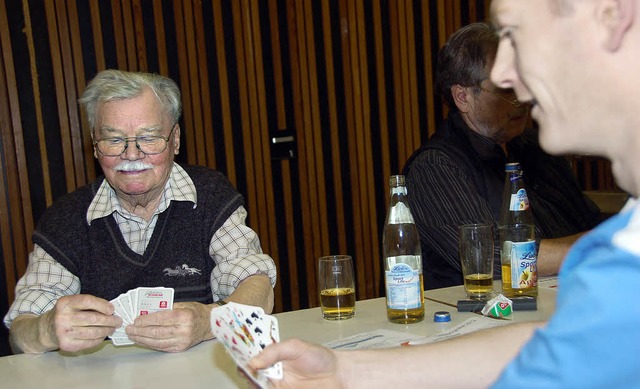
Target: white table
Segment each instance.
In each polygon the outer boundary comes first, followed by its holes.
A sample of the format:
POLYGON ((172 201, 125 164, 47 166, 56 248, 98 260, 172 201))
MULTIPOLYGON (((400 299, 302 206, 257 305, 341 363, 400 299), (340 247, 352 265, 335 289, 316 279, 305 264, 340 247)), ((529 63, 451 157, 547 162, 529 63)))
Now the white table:
MULTIPOLYGON (((75 354, 52 352, 41 355, 14 355, 0 358, 0 387, 6 388, 119 388, 123 389, 162 388, 248 388, 247 382, 239 376, 234 363, 221 344, 214 341, 205 342, 183 353, 163 353, 132 346, 117 348, 107 341, 96 349, 86 352, 75 354)), ((378 329, 389 329, 423 336, 432 335, 458 324, 476 314, 470 313, 459 313, 451 306, 433 301, 426 301, 426 316, 424 322, 408 325, 393 324, 387 321, 384 298, 356 302, 356 317, 345 321, 331 322, 322 319, 319 308, 308 309, 277 314, 282 339, 297 337, 317 343, 323 343, 378 329), (433 312, 447 309, 451 313, 452 321, 446 324, 433 322, 433 312)), ((530 312, 526 319, 544 319, 551 313, 545 310, 530 312)), ((439 295, 455 296, 457 286, 446 290, 430 291, 428 295, 439 295)), ((517 315, 515 321, 525 320, 524 316, 517 315)), ((547 295, 540 295, 544 301, 547 295)))

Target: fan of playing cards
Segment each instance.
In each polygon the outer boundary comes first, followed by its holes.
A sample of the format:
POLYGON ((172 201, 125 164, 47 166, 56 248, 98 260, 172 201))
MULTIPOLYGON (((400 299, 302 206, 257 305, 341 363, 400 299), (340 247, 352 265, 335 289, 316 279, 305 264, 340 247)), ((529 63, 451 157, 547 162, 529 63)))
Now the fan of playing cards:
POLYGON ((227 304, 213 309, 211 313, 211 325, 213 334, 226 348, 236 363, 254 383, 263 388, 270 387, 268 378, 281 379, 283 375, 282 365, 280 362, 269 368, 255 372, 247 367, 248 361, 259 353, 268 345, 279 341, 279 332, 277 319, 272 316, 265 314, 262 308, 230 302, 227 304))
POLYGON ((120 316, 123 321, 122 326, 115 331, 110 337, 114 345, 120 346, 134 344, 128 337, 125 332, 125 327, 133 322, 136 317, 159 311, 172 309, 174 296, 174 289, 162 287, 139 287, 122 294, 111 301, 115 308, 115 315, 120 316))

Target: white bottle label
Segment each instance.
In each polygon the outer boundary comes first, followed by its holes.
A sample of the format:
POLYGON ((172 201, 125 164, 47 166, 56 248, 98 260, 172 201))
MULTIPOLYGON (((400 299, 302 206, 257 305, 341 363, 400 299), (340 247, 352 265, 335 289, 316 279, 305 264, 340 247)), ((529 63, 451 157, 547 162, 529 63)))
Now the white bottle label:
POLYGON ((405 224, 414 223, 414 220, 409 208, 403 203, 399 202, 394 206, 390 210, 388 220, 388 224, 405 224))
POLYGON ((516 194, 512 194, 510 199, 509 210, 512 211, 523 211, 529 208, 529 202, 525 188, 520 188, 516 194))
POLYGON ((537 261, 535 241, 528 241, 526 242, 509 242, 511 245, 511 285, 512 289, 530 288, 537 286, 537 261))
POLYGON ((390 257, 386 260, 396 264, 390 265, 390 270, 385 272, 387 291, 387 304, 390 309, 398 309, 400 310, 418 308, 422 306, 421 295, 421 291, 420 272, 419 268, 413 269, 408 263, 398 263, 399 259, 404 262, 408 260, 420 262, 421 256, 401 256, 399 257, 390 257))

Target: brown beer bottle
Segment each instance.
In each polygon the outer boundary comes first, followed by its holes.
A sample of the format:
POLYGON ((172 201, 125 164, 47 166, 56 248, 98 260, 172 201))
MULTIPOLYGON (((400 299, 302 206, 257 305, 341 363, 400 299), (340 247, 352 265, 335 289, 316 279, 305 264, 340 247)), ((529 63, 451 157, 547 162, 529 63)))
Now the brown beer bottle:
POLYGON ((407 201, 407 189, 405 185, 405 177, 401 175, 394 175, 389 179, 391 199, 383 234, 383 251, 385 276, 387 312, 388 320, 394 323, 406 324, 419 322, 423 320, 425 312, 423 278, 420 240, 416 226, 407 201))

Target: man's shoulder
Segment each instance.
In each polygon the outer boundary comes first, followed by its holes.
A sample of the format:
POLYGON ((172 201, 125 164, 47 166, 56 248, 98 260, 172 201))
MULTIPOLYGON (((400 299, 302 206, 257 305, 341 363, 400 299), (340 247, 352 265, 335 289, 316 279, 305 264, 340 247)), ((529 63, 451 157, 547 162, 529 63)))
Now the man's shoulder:
POLYGON ((229 199, 234 199, 238 198, 241 203, 243 201, 242 196, 228 179, 222 172, 207 167, 194 165, 180 165, 190 177, 196 187, 199 199, 206 197, 212 199, 221 200, 226 198, 229 199))
POLYGON ((462 169, 467 165, 465 155, 464 148, 454 143, 448 144, 446 140, 438 140, 433 137, 411 155, 405 165, 404 171, 405 175, 409 175, 414 168, 421 170, 426 169, 451 168, 462 169))
POLYGON ((94 181, 60 197, 55 200, 52 205, 48 207, 38 222, 38 229, 42 229, 46 226, 53 226, 52 228, 57 230, 58 226, 63 226, 68 230, 74 225, 80 225, 85 224, 86 218, 86 213, 104 178, 102 176, 94 181))
POLYGON ((63 195, 55 200, 51 206, 47 210, 53 211, 58 209, 65 210, 72 208, 87 208, 96 194, 104 178, 101 176, 94 181, 78 188, 71 192, 63 195))
POLYGON ((205 179, 203 180, 212 179, 217 179, 224 178, 226 181, 226 176, 218 170, 212 169, 208 167, 198 165, 180 164, 178 165, 193 179, 205 179))

